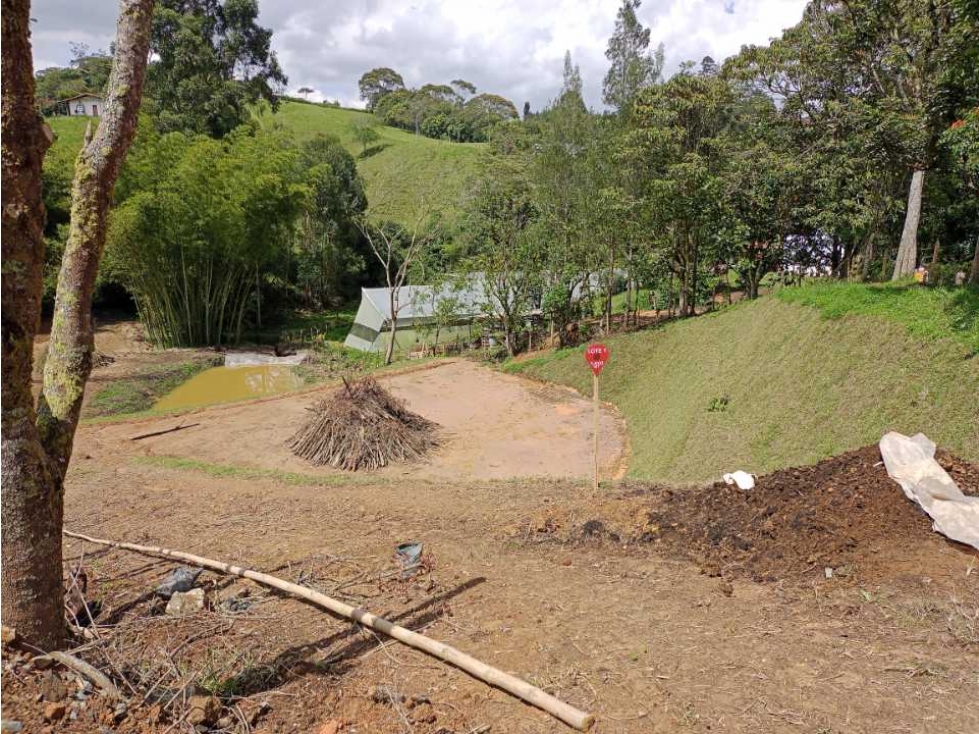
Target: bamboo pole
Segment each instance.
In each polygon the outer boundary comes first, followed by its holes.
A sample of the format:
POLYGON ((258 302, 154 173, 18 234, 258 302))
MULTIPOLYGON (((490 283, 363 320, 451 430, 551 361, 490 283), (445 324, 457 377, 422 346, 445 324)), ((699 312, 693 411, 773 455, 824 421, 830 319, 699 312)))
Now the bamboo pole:
POLYGON ((289 582, 274 576, 184 552, 158 547, 153 547, 96 538, 64 529, 64 535, 100 545, 127 550, 146 555, 173 558, 226 574, 242 577, 296 595, 332 612, 387 635, 407 645, 423 651, 451 664, 476 678, 501 689, 541 709, 579 731, 588 731, 594 722, 594 715, 579 710, 521 679, 488 665, 448 645, 407 629, 375 615, 365 609, 357 608, 300 585, 289 582))

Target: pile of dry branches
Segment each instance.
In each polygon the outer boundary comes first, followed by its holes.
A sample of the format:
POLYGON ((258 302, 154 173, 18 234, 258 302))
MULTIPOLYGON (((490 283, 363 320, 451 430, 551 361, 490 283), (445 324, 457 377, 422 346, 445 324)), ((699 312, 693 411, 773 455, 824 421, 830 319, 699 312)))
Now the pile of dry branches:
POLYGON ((391 462, 403 462, 416 459, 438 443, 434 435, 436 424, 408 410, 402 402, 380 387, 371 376, 352 384, 344 380, 344 388, 311 408, 313 415, 301 429, 290 439, 288 445, 295 454, 317 465, 329 465, 348 470, 373 469, 385 466, 391 462))

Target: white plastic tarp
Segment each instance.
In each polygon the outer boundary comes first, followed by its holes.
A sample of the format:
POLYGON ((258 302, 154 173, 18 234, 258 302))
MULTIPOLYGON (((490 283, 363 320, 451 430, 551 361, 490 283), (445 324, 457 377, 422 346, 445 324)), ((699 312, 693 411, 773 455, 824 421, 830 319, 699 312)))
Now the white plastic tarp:
POLYGON ((273 355, 250 352, 235 352, 225 354, 225 367, 269 365, 292 366, 299 365, 306 361, 308 356, 308 352, 298 352, 292 355, 280 357, 273 355))
POLYGON ((934 458, 936 444, 920 433, 910 438, 899 433, 889 432, 882 437, 879 445, 882 457, 889 476, 899 484, 908 498, 918 503, 933 520, 933 529, 951 539, 979 549, 979 497, 965 496, 951 478, 934 458))

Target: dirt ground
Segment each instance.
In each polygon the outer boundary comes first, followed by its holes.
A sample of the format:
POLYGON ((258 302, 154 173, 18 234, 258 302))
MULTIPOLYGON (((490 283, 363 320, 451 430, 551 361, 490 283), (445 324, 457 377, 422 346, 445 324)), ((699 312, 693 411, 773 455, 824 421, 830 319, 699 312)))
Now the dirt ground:
MULTIPOLYGON (((671 489, 607 480, 596 495, 579 477, 587 473, 588 401, 460 362, 387 380, 411 408, 443 424, 451 439, 428 465, 361 476, 328 487, 264 474, 225 474, 147 464, 126 437, 166 422, 83 426, 67 484, 66 527, 98 536, 171 547, 267 571, 366 607, 525 679, 596 715, 595 732, 739 732, 974 734, 979 725, 979 557, 939 537, 906 501, 898 486, 875 474, 873 449, 822 469, 760 479, 757 507, 747 498, 694 488, 671 489), (403 580, 392 557, 394 546, 409 539, 425 544, 424 573, 403 580), (827 496, 862 491, 873 498, 871 532, 861 534, 853 503, 835 507, 827 496), (781 567, 769 543, 799 534, 798 551, 781 567), (793 528, 800 494, 813 496, 814 522, 793 528), (734 556, 714 558, 709 533, 719 525, 718 545, 734 556), (816 554, 815 568, 792 572, 798 557, 816 554), (850 553, 824 563, 819 544, 850 553), (642 535, 655 525, 668 527, 660 542, 642 535), (826 577, 823 565, 847 566, 852 570, 826 577), (752 546, 728 542, 744 535, 752 546)), ((151 591, 175 564, 68 540, 65 557, 88 570, 90 597, 101 602, 99 636, 78 653, 111 674, 133 700, 120 716, 97 697, 69 704, 62 719, 47 725, 39 696, 52 672, 34 670, 11 650, 4 651, 3 717, 26 722, 25 731, 191 732, 181 709, 152 703, 158 690, 180 692, 186 683, 221 694, 225 708, 213 731, 457 734, 566 732, 567 726, 423 654, 389 642, 294 599, 207 573, 200 578, 212 598, 211 608, 179 619, 165 615, 151 591)), ((230 464, 301 470, 280 447, 309 396, 197 411, 201 427, 145 441, 148 452, 230 464)), ((976 468, 962 463, 952 473, 972 492, 976 468)), ((625 448, 613 441, 604 446, 610 469, 625 448)), ((605 414, 606 436, 617 433, 618 418, 605 414)))
MULTIPOLYGON (((457 360, 378 379, 407 405, 409 409, 438 424, 440 446, 422 463, 385 467, 376 476, 484 479, 543 476, 552 477, 588 477, 592 467, 591 430, 593 415, 591 403, 572 391, 505 375, 466 361, 457 360)), ((333 388, 329 387, 270 399, 194 411, 192 420, 173 417, 92 427, 79 444, 87 452, 103 456, 139 452, 147 456, 176 456, 214 463, 322 475, 340 475, 341 469, 316 467, 292 454, 285 444, 307 418, 307 409, 333 388), (177 425, 183 420, 200 424, 195 427, 133 443, 128 437, 177 425)), ((619 473, 624 447, 624 425, 611 409, 604 407, 601 414, 600 458, 604 474, 611 477, 619 473)))

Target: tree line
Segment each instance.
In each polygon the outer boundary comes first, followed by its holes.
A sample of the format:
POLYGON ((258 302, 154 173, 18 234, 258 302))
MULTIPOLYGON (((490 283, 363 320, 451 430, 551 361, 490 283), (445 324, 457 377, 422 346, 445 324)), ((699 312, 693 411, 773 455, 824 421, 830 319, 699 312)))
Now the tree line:
POLYGON ((432 138, 463 142, 483 142, 490 139, 493 129, 501 123, 518 119, 518 112, 511 101, 497 94, 477 93, 476 85, 461 79, 454 80, 449 84, 426 84, 417 89, 407 88, 401 75, 389 67, 378 67, 365 73, 358 82, 361 98, 380 122, 432 138))
MULTIPOLYGON (((357 295, 360 286, 380 279, 379 266, 355 221, 364 216, 368 202, 355 162, 336 137, 321 134, 301 143, 263 111, 278 105, 277 86, 286 80, 270 47, 271 31, 258 25, 258 6, 256 0, 166 0, 155 4, 150 39, 154 55, 148 64, 138 136, 120 174, 113 200, 103 262, 97 273, 95 299, 133 299, 150 339, 159 346, 215 345, 238 341, 244 332, 262 327, 264 318, 286 307, 335 308, 357 295)), ((70 231, 76 150, 56 145, 43 167, 46 253, 43 303, 52 308, 70 231)), ((69 68, 41 70, 36 76, 38 108, 67 91, 55 82, 72 85, 81 73, 89 90, 105 88, 113 57, 75 46, 69 68)))
POLYGON ((965 0, 936 4, 921 0, 814 0, 800 23, 766 46, 750 46, 720 65, 710 58, 684 64, 670 78, 663 78, 663 48, 651 49, 649 32, 637 18, 638 0, 624 0, 606 53, 611 65, 602 85, 608 112, 589 111, 582 98, 580 69, 566 56, 563 87, 548 108, 524 121, 498 126, 467 205, 457 239, 455 270, 482 273, 496 300, 503 301, 503 330, 510 352, 519 347, 528 303, 539 304, 568 342, 582 316, 597 315, 608 330, 614 292, 626 290, 626 312, 636 307, 637 286, 652 290, 654 305, 688 316, 713 299, 720 284, 735 282, 753 299, 766 277, 811 274, 866 280, 902 279, 926 264, 931 283, 953 285, 959 272, 979 284, 979 75, 976 3, 965 0))

